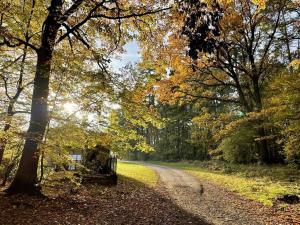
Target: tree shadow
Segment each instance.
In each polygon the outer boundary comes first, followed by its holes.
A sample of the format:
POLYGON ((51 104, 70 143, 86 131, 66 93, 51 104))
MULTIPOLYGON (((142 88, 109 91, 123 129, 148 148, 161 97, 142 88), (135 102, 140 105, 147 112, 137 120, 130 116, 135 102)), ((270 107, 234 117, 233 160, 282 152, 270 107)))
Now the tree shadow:
POLYGON ((155 188, 149 187, 139 181, 126 177, 121 176, 116 186, 101 186, 97 184, 85 184, 75 190, 69 185, 60 185, 53 187, 53 193, 47 195, 47 198, 40 198, 32 196, 20 195, 10 196, 0 195, 0 224, 71 224, 109 224, 113 225, 126 224, 154 224, 173 225, 177 224, 182 225, 190 224, 205 225, 209 224, 202 219, 184 210, 177 205, 159 188, 155 188), (64 186, 66 190, 61 190, 64 186), (55 191, 60 193, 58 196, 55 191))

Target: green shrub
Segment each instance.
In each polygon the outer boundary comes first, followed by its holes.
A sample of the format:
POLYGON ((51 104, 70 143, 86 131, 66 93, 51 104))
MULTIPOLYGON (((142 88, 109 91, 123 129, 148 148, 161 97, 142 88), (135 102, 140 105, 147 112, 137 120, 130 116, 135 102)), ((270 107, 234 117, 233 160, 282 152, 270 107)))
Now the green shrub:
POLYGON ((286 138, 286 142, 284 148, 284 150, 287 162, 292 166, 297 167, 299 168, 300 166, 300 137, 299 133, 298 133, 300 129, 299 128, 297 132, 296 128, 294 131, 289 133, 289 137, 286 138))
POLYGON ((224 139, 221 143, 218 148, 219 151, 222 151, 224 160, 225 160, 232 163, 249 163, 255 161, 256 157, 256 149, 254 140, 255 134, 255 133, 252 128, 247 127, 243 127, 245 128, 241 128, 234 133, 230 136, 224 139))

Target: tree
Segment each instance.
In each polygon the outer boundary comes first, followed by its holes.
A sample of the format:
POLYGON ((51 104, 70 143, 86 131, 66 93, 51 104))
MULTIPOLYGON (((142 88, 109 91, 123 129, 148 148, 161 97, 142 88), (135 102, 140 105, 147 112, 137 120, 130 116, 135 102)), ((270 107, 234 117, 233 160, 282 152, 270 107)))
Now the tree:
POLYGON ((15 107, 20 108, 18 101, 21 96, 22 96, 24 100, 24 90, 29 88, 33 83, 30 76, 25 77, 26 73, 31 76, 31 63, 27 58, 30 53, 26 45, 22 50, 22 54, 12 61, 5 62, 0 76, 3 82, 3 84, 6 100, 8 102, 5 106, 6 109, 4 113, 4 122, 5 120, 2 137, 0 139, 0 164, 1 164, 3 157, 4 152, 8 141, 7 134, 11 128, 14 115, 22 113, 29 114, 29 110, 23 108, 23 110, 19 109, 19 110, 15 107), (17 84, 15 88, 15 83, 17 84))
MULTIPOLYGON (((266 84, 272 75, 277 71, 285 68, 285 63, 291 55, 289 46, 287 45, 288 52, 287 56, 278 54, 281 50, 282 45, 278 44, 287 37, 287 30, 292 30, 294 23, 288 23, 283 14, 284 12, 291 22, 295 18, 291 12, 295 10, 292 2, 288 1, 284 2, 272 1, 267 4, 263 9, 258 8, 246 1, 235 1, 225 9, 223 21, 221 21, 223 33, 218 40, 218 44, 215 48, 214 54, 208 59, 214 62, 208 64, 203 68, 198 68, 199 78, 195 79, 195 83, 204 86, 207 91, 211 93, 210 97, 215 98, 219 95, 221 90, 215 87, 219 87, 223 90, 231 90, 231 96, 226 97, 226 101, 236 102, 242 107, 241 110, 247 114, 250 112, 262 112, 264 107, 264 101, 263 96, 266 91, 266 84), (283 27, 285 32, 281 32, 280 27, 283 27), (238 99, 231 98, 237 94, 238 99), (287 16, 288 10, 290 14, 287 16)), ((275 152, 276 148, 271 149, 270 144, 264 137, 268 136, 268 132, 264 126, 264 121, 261 117, 256 120, 252 120, 252 124, 256 126, 259 137, 256 142, 259 149, 260 161, 268 163, 275 162, 278 154, 275 152)), ((289 44, 296 42, 292 37, 288 39, 289 44)), ((199 56, 201 59, 201 52, 199 56)))
MULTIPOLYGON (((188 1, 178 6, 179 10, 170 15, 180 25, 172 26, 172 30, 165 26, 165 32, 168 38, 168 42, 164 39, 155 52, 151 46, 144 54, 145 65, 155 67, 162 76, 162 80, 154 84, 157 88, 157 94, 162 101, 172 103, 180 101, 199 102, 205 106, 209 101, 211 105, 228 104, 224 111, 230 114, 235 114, 235 118, 239 120, 241 114, 247 121, 251 115, 257 115, 251 121, 252 126, 257 130, 256 144, 259 149, 260 161, 267 163, 276 162, 276 148, 272 149, 268 140, 263 137, 270 136, 265 126, 264 105, 267 83, 277 71, 285 68, 288 57, 284 54, 280 54, 281 46, 292 46, 298 41, 291 32, 294 30, 297 7, 292 1, 271 1, 266 4, 262 1, 251 1, 238 0, 236 1, 214 1, 210 4, 199 1, 188 1), (151 63, 154 59, 163 61, 159 65, 151 63), (257 117, 258 113, 262 117, 257 117)), ((211 112, 216 114, 217 107, 213 107, 211 112)), ((287 48, 291 54, 291 47, 287 48)))
POLYGON ((165 122, 162 128, 149 127, 144 135, 149 139, 151 144, 154 148, 155 152, 151 153, 150 157, 159 160, 190 160, 203 159, 207 158, 208 154, 198 147, 198 143, 192 142, 192 126, 191 128, 192 118, 196 115, 197 109, 189 104, 177 105, 179 104, 171 105, 166 105, 157 103, 155 106, 161 115, 165 122))
MULTIPOLYGON (((55 48, 67 38, 71 44, 74 39, 82 43, 88 48, 100 46, 96 40, 103 41, 103 44, 108 43, 107 46, 111 52, 111 43, 105 41, 113 39, 112 37, 107 37, 107 32, 102 33, 104 28, 110 29, 114 32, 118 33, 117 40, 122 31, 121 26, 122 20, 131 18, 135 18, 157 13, 165 9, 156 9, 149 4, 118 1, 92 1, 76 0, 71 2, 60 0, 51 0, 49 6, 42 5, 42 1, 37 1, 33 0, 31 4, 37 6, 33 8, 36 21, 42 21, 42 27, 38 27, 38 31, 32 34, 32 41, 22 39, 12 27, 5 27, 5 30, 1 32, 2 43, 8 46, 20 45, 24 45, 33 49, 37 55, 37 59, 32 99, 30 124, 28 129, 21 160, 15 178, 7 191, 10 194, 22 192, 23 193, 39 193, 36 187, 37 177, 37 171, 39 156, 39 147, 44 135, 48 119, 47 104, 48 106, 49 85, 52 62, 55 48), (94 42, 87 38, 92 36, 95 38, 94 42), (105 39, 101 39, 101 33, 105 39), (41 33, 40 37, 37 33, 41 33)), ((13 6, 18 13, 21 9, 26 9, 27 2, 21 3, 14 2, 13 6)), ((96 60, 100 61, 101 55, 94 50, 94 56, 96 60)), ((3 15, 3 19, 9 20, 11 17, 3 15)))
POLYGON ((124 76, 119 82, 117 86, 119 90, 115 97, 120 108, 112 111, 109 120, 108 130, 106 131, 110 137, 109 147, 120 156, 124 158, 126 152, 152 152, 154 147, 149 139, 144 133, 148 131, 152 128, 157 129, 162 127, 164 122, 160 115, 158 110, 154 105, 149 89, 153 75, 151 71, 135 68, 129 65, 123 69, 122 73, 124 76))
POLYGON ((300 155, 299 146, 300 142, 299 131, 299 106, 300 102, 299 93, 299 85, 300 81, 299 76, 300 71, 299 62, 300 55, 298 55, 298 60, 295 60, 289 65, 293 67, 291 72, 290 67, 278 74, 269 85, 271 90, 272 90, 272 94, 269 100, 269 107, 274 109, 271 121, 279 131, 277 135, 277 141, 283 145, 284 150, 284 154, 286 158, 287 162, 299 166, 300 162, 300 155))

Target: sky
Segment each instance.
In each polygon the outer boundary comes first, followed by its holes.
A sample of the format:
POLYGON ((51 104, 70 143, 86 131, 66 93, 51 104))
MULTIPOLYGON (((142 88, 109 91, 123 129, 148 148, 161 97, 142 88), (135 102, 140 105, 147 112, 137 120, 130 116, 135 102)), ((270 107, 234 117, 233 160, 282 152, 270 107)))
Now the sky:
POLYGON ((118 70, 125 66, 129 63, 133 64, 139 62, 140 59, 139 48, 137 41, 133 41, 128 43, 124 46, 124 48, 126 52, 123 54, 122 54, 117 58, 113 58, 111 64, 112 67, 114 71, 120 71, 118 70))
MULTIPOLYGON (((112 59, 110 65, 115 72, 119 72, 121 68, 125 66, 129 63, 132 64, 136 63, 140 61, 139 47, 137 41, 133 41, 128 43, 124 46, 125 51, 124 53, 119 55, 119 56, 112 59)), ((63 105, 64 110, 67 114, 71 114, 77 111, 78 106, 77 104, 72 102, 68 102, 63 105)), ((113 109, 119 108, 119 106, 115 104, 109 103, 111 102, 105 102, 106 107, 109 107, 113 109)), ((94 114, 90 114, 88 117, 89 122, 91 123, 95 120, 96 116, 94 114)), ((80 113, 79 112, 75 114, 80 117, 80 113)))
MULTIPOLYGON (((139 62, 141 57, 139 53, 139 48, 138 43, 137 41, 133 41, 128 43, 124 46, 125 51, 124 53, 119 55, 119 56, 112 59, 110 65, 115 72, 120 72, 120 69, 127 65, 128 63, 133 64, 139 62)), ((78 108, 77 104, 73 102, 68 102, 63 105, 64 112, 70 115, 76 112, 78 108)), ((97 123, 96 115, 94 114, 89 114, 88 116, 88 120, 91 124, 95 122, 97 123)), ((119 108, 119 105, 115 104, 112 103, 107 101, 106 103, 105 101, 105 106, 111 108, 111 109, 115 109, 119 108)), ((80 118, 82 115, 79 111, 78 113, 77 111, 76 116, 80 118)), ((108 116, 107 112, 103 114, 105 115, 103 116, 108 116)))

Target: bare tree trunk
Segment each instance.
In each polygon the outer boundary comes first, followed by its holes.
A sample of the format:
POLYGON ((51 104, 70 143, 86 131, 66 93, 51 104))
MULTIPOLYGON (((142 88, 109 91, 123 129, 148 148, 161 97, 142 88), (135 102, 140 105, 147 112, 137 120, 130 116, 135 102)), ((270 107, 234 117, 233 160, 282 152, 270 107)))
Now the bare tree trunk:
POLYGON ((41 45, 37 52, 37 61, 33 92, 31 110, 31 114, 30 123, 20 162, 16 175, 13 181, 7 191, 8 194, 22 193, 33 194, 41 194, 37 186, 37 171, 40 153, 38 147, 43 138, 48 120, 48 105, 49 81, 53 51, 58 30, 61 25, 60 21, 62 13, 62 0, 52 0, 48 16, 44 23, 44 27, 41 45))
MULTIPOLYGON (((261 162, 269 164, 272 163, 273 159, 273 158, 270 153, 270 149, 268 141, 265 139, 263 138, 267 135, 266 132, 264 125, 264 121, 263 120, 259 120, 258 122, 258 126, 259 126, 257 131, 260 139, 261 138, 263 139, 257 143, 258 150, 261 162)), ((253 80, 254 94, 254 99, 256 106, 256 110, 260 112, 263 108, 261 93, 261 92, 258 81, 258 76, 254 76, 253 80)))
POLYGON ((283 24, 284 40, 286 45, 287 51, 287 56, 290 64, 291 61, 292 63, 292 55, 290 46, 290 42, 288 34, 287 26, 285 16, 285 12, 283 12, 282 15, 284 24, 283 24))

